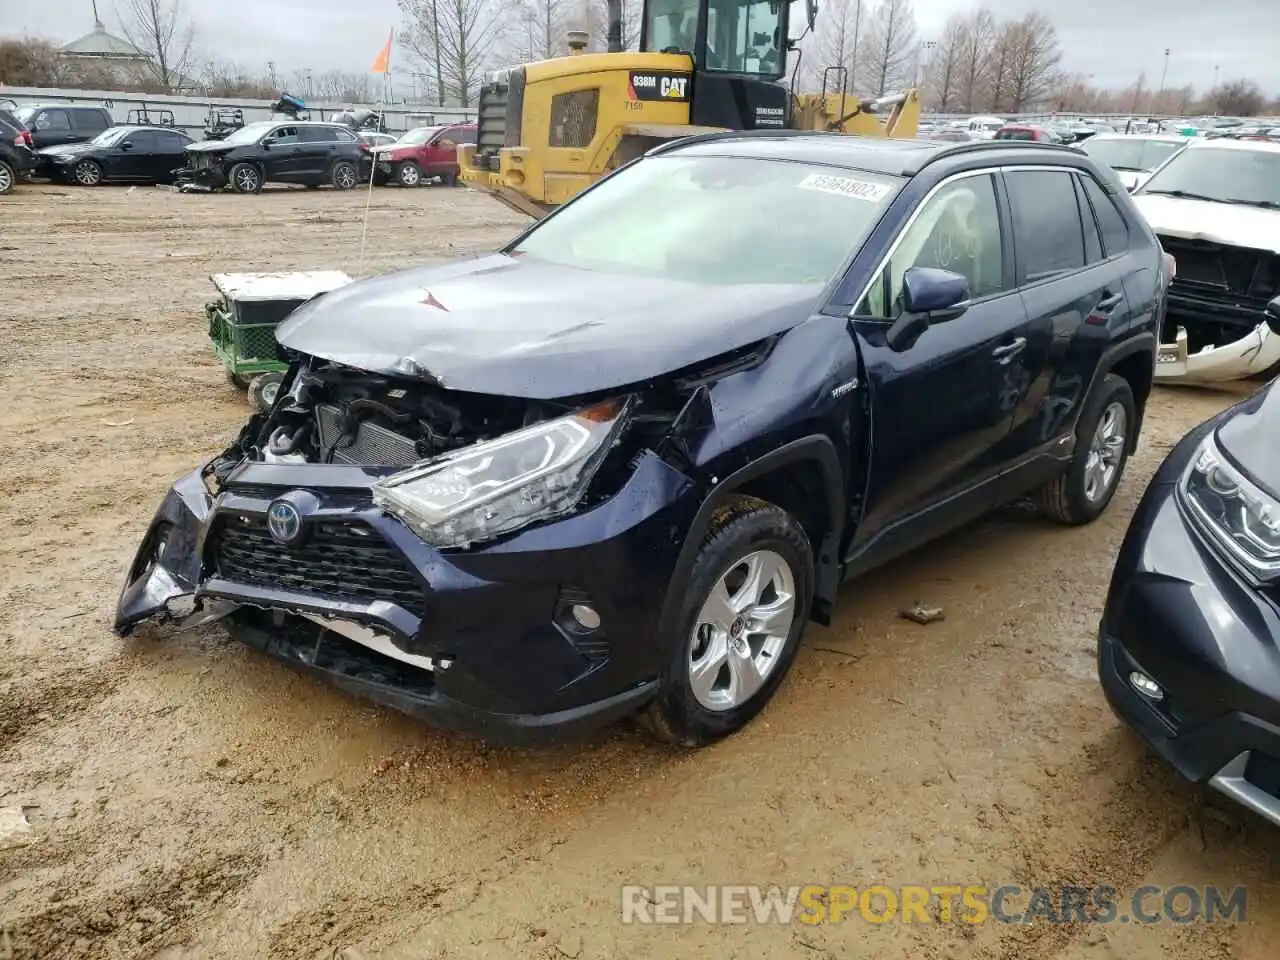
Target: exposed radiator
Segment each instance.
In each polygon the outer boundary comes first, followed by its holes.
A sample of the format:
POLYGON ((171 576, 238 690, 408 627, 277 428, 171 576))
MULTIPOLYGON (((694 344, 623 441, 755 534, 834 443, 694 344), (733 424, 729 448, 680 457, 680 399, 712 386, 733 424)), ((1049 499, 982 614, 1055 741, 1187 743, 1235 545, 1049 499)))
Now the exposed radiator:
POLYGON ((333 405, 318 405, 315 410, 321 448, 325 451, 332 450, 331 463, 352 465, 393 466, 409 466, 421 460, 413 440, 382 427, 365 421, 360 423, 353 439, 348 443, 341 443, 342 410, 333 405))

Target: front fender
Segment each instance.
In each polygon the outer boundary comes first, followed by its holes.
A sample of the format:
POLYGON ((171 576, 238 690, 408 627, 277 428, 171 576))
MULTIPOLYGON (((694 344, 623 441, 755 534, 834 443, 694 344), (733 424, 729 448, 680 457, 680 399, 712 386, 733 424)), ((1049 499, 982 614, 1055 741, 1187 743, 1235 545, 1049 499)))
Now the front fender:
POLYGON ((166 612, 168 604, 175 599, 194 594, 200 573, 199 534, 210 514, 212 499, 204 485, 200 470, 195 470, 179 479, 166 494, 154 516, 132 562, 118 602, 113 630, 120 636, 126 636, 138 622, 166 612))

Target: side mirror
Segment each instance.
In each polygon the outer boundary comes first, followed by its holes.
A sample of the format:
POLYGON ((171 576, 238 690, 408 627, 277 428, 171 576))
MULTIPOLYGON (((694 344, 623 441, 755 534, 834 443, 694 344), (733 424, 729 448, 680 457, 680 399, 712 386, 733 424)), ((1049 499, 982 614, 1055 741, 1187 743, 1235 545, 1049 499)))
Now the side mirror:
POLYGON ((908 350, 931 325, 952 320, 962 315, 967 309, 967 302, 970 296, 967 279, 962 275, 943 269, 923 267, 911 267, 904 273, 902 297, 903 312, 885 334, 889 348, 897 352, 908 350))
POLYGON ((131 141, 126 140, 120 144, 120 149, 126 151, 133 149, 133 145, 131 141))
POLYGON ((1280 336, 1280 297, 1276 297, 1268 303, 1265 309, 1265 314, 1267 318, 1267 323, 1273 333, 1280 336))

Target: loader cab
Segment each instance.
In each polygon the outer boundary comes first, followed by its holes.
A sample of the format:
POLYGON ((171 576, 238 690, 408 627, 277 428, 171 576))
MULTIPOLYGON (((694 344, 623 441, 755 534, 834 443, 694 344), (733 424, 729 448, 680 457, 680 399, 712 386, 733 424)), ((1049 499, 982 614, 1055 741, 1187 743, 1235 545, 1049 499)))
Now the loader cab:
MULTIPOLYGON (((690 96, 690 124, 744 130, 787 127, 791 100, 783 81, 790 42, 789 31, 790 2, 786 0, 645 0, 640 42, 641 51, 689 54, 695 63, 690 96)), ((805 0, 810 27, 816 14, 816 0, 805 0)))

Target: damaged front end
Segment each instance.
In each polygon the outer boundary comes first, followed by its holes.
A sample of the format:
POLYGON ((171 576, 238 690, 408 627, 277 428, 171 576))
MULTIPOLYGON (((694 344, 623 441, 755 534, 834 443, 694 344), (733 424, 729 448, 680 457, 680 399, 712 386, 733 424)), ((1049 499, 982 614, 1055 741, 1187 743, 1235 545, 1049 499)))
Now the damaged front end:
POLYGON ((1204 385, 1272 375, 1280 371, 1280 256, 1274 251, 1235 246, 1202 237, 1188 238, 1159 234, 1162 248, 1176 260, 1176 272, 1169 290, 1166 316, 1155 373, 1156 381, 1204 385))
MULTIPOLYGON (((576 725, 594 726, 629 713, 650 696, 660 657, 654 640, 671 572, 700 500, 690 469, 694 449, 712 422, 706 379, 678 374, 625 392, 541 401, 451 391, 421 378, 395 377, 304 356, 293 364, 269 413, 253 417, 225 452, 174 484, 165 497, 131 565, 117 608, 115 630, 125 636, 147 619, 187 628, 220 618, 233 637, 363 695, 444 726, 516 737, 576 725)), ((709 368, 713 378, 760 360, 755 346, 709 368)))

